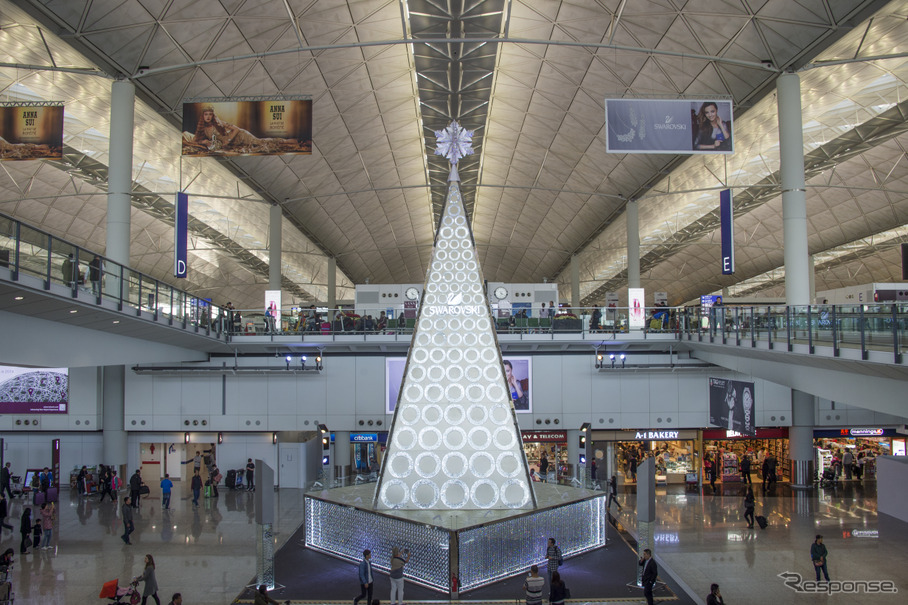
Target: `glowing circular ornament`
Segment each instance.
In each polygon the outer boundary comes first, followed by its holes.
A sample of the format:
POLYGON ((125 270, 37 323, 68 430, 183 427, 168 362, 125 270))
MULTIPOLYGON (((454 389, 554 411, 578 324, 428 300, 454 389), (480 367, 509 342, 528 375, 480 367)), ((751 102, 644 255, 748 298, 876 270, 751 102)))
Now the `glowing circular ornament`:
POLYGON ((447 351, 447 361, 452 364, 459 364, 464 357, 462 351, 458 348, 452 348, 447 351))
MULTIPOLYGON (((439 232, 439 237, 445 240, 450 239, 453 235, 453 231, 449 226, 444 226, 439 232)), ((450 217, 446 217, 446 225, 450 221, 450 217)))
POLYGON ((418 436, 418 444, 425 450, 435 450, 442 444, 442 433, 436 428, 431 426, 420 429, 418 436))
POLYGON ((390 508, 397 508, 405 504, 408 500, 409 492, 405 483, 399 480, 392 480, 383 482, 380 497, 385 507, 390 508))
POLYGON ((448 252, 444 250, 439 249, 435 249, 435 258, 436 260, 444 262, 448 257, 448 252))
MULTIPOLYGON (((443 372, 448 380, 454 383, 458 383, 462 380, 464 375, 464 371, 462 367, 458 365, 451 365, 443 372)), ((462 387, 461 388, 461 396, 463 396, 462 387)))
POLYGON ((427 320, 424 322, 420 321, 420 333, 416 337, 416 345, 423 347, 428 346, 431 342, 431 337, 429 333, 422 331, 423 330, 431 330, 431 320, 427 320))
POLYGON ((497 382, 489 385, 486 390, 486 395, 489 401, 496 402, 502 401, 506 397, 506 393, 504 388, 497 382))
POLYGON ((498 489, 493 482, 486 480, 481 480, 474 483, 470 491, 470 499, 475 506, 482 509, 486 509, 490 508, 498 501, 499 497, 498 489))
POLYGON ((441 401, 444 392, 441 386, 437 384, 429 384, 425 389, 424 394, 425 400, 432 403, 436 403, 441 401))
POLYGON ((430 382, 440 382, 445 376, 445 369, 441 366, 430 366, 426 374, 430 382))
POLYGON ((476 328, 476 321, 472 318, 467 317, 463 321, 463 331, 469 333, 475 332, 476 328))
POLYGON ((500 403, 492 406, 489 413, 489 418, 492 423, 496 425, 505 425, 511 418, 510 407, 500 403))
POLYGON ((455 403, 460 402, 464 397, 464 388, 459 384, 450 384, 445 389, 445 396, 448 402, 455 403))
POLYGON ((507 481, 502 485, 500 495, 503 504, 509 508, 520 508, 525 506, 530 498, 529 488, 525 480, 515 478, 507 481))
POLYGON ((411 357, 411 361, 419 364, 423 364, 427 362, 429 357, 428 352, 425 348, 416 348, 411 357))
MULTIPOLYGON (((486 365, 483 371, 483 373, 485 380, 491 382, 496 383, 502 380, 502 376, 501 371, 501 367, 493 362, 490 361, 491 365, 486 365)), ((495 351, 492 351, 493 356, 495 351)))
POLYGON ((495 461, 489 453, 483 451, 476 452, 469 457, 469 470, 476 478, 484 479, 492 475, 495 470, 495 461))
POLYGON ((466 228, 462 226, 454 228, 454 233, 455 237, 459 239, 463 239, 468 236, 468 232, 466 228))
POLYGON ((400 479, 406 478, 412 473, 413 467, 413 458, 406 452, 399 451, 393 454, 387 465, 388 472, 394 477, 400 479))
POLYGON ((447 339, 449 346, 456 347, 461 346, 462 342, 462 337, 460 333, 451 331, 453 332, 449 334, 447 339))
POLYGON ((475 364, 479 362, 479 351, 475 348, 466 348, 463 353, 463 360, 468 364, 475 364))
POLYGON ((447 508, 454 509, 459 509, 464 507, 469 500, 470 494, 470 490, 464 482, 456 479, 450 479, 443 484, 441 488, 441 494, 440 498, 442 502, 447 508))
POLYGON ((410 380, 414 382, 422 382, 426 377, 426 372, 425 367, 417 365, 411 365, 408 372, 410 380))
POLYGON ((465 430, 458 426, 451 426, 444 431, 443 440, 445 447, 452 451, 457 451, 463 448, 467 441, 467 435, 465 430))
POLYGON ((409 450, 416 446, 417 440, 417 435, 415 430, 409 427, 401 427, 394 430, 394 441, 399 449, 404 450, 409 450))
POLYGON ((444 416, 446 422, 451 425, 454 426, 461 424, 467 416, 464 407, 459 404, 451 404, 445 407, 444 416))
POLYGON ((480 426, 486 423, 488 416, 488 412, 486 406, 478 404, 469 405, 467 412, 469 422, 475 426, 480 426))
POLYGON ((467 333, 463 335, 463 342, 464 346, 469 347, 475 346, 477 342, 477 334, 467 333))
POLYGON ((461 477, 468 471, 468 461, 465 455, 458 451, 452 451, 444 456, 442 460, 442 465, 445 475, 456 480, 461 477))
POLYGON ((476 321, 477 330, 484 332, 490 330, 490 323, 488 317, 481 317, 476 321))
MULTIPOLYGON (((480 366, 476 365, 468 365, 464 370, 464 376, 466 380, 470 383, 474 383, 478 381, 482 376, 482 370, 480 366)), ((471 385, 474 386, 480 386, 478 385, 471 385)))
POLYGON ((511 451, 507 451, 499 454, 496 460, 496 469, 499 474, 506 478, 513 478, 520 474, 522 470, 521 462, 517 455, 511 451))
POLYGON ((442 410, 440 406, 432 404, 422 406, 422 420, 428 425, 436 425, 442 420, 443 416, 442 410))
POLYGON ((441 460, 438 455, 432 452, 422 452, 415 458, 415 472, 421 477, 427 479, 434 477, 441 470, 441 460))
POLYGON ((495 364, 491 367, 495 367, 497 370, 498 353, 492 348, 490 347, 486 347, 481 350, 481 356, 482 363, 487 364, 495 364))
POLYGON ((468 440, 471 447, 476 450, 484 450, 488 449, 492 441, 491 434, 489 430, 483 426, 476 426, 469 431, 468 436, 468 440))
POLYGON ((485 334, 481 334, 477 337, 479 345, 486 347, 491 347, 493 344, 493 340, 491 334, 487 333, 483 333, 485 334))
POLYGON ((439 498, 439 489, 435 482, 427 479, 422 479, 415 482, 411 488, 410 497, 414 504, 419 508, 426 509, 433 507, 437 502, 439 498))
POLYGON ((445 349, 438 347, 431 349, 429 353, 429 359, 434 363, 441 363, 445 360, 446 354, 445 349))
POLYGON ((407 426, 411 426, 420 420, 421 414, 418 406, 411 404, 406 404, 400 411, 399 416, 400 420, 407 426))
POLYGON ((492 437, 492 441, 497 449, 508 450, 516 444, 516 436, 514 430, 509 426, 500 426, 495 431, 492 437))

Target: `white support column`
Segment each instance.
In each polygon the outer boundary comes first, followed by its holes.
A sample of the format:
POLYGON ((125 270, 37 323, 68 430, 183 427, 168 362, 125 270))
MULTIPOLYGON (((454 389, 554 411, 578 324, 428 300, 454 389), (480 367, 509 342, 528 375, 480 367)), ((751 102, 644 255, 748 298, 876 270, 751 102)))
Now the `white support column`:
POLYGON ((349 431, 334 431, 334 456, 335 476, 342 479, 346 478, 351 472, 351 437, 349 431))
POLYGON ((813 432, 816 419, 817 400, 815 396, 793 389, 791 393, 792 415, 792 425, 789 430, 789 452, 791 467, 791 487, 804 489, 812 487, 814 475, 815 459, 813 448, 813 432))
POLYGON ((579 262, 576 255, 572 255, 570 263, 571 277, 571 306, 574 310, 580 307, 580 296, 579 273, 579 262))
POLYGON ((128 435, 125 429, 125 366, 105 366, 100 369, 102 376, 102 418, 103 422, 102 435, 102 463, 112 465, 121 473, 125 473, 125 466, 128 460, 127 439, 128 435))
POLYGON ((811 305, 816 304, 816 287, 815 262, 814 255, 810 254, 808 258, 808 268, 810 281, 809 282, 809 301, 811 305))
POLYGON ((336 259, 333 257, 327 257, 327 303, 329 320, 333 320, 333 313, 337 305, 336 294, 336 259))
POLYGON ((282 240, 282 213, 281 208, 277 203, 273 203, 270 209, 269 248, 269 290, 281 290, 282 240))
POLYGON ((635 200, 628 200, 626 207, 627 252, 627 266, 628 288, 640 288, 640 242, 639 233, 638 202, 635 200))
POLYGON ((112 261, 128 266, 130 259, 130 230, 135 96, 135 87, 131 82, 124 80, 113 81, 111 89, 111 99, 108 172, 108 201, 106 247, 105 256, 112 261))
POLYGON ((810 301, 810 276, 808 260, 807 224, 800 82, 798 74, 788 73, 780 76, 777 81, 777 93, 781 173, 786 305, 808 305, 810 301))

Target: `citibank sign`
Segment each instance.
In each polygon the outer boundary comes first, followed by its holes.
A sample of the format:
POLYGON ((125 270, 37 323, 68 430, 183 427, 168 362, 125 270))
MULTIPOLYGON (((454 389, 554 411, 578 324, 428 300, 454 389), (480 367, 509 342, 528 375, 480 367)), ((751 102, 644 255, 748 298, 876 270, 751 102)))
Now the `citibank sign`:
POLYGON ((635 440, 679 440, 680 431, 637 431, 635 434, 635 440))

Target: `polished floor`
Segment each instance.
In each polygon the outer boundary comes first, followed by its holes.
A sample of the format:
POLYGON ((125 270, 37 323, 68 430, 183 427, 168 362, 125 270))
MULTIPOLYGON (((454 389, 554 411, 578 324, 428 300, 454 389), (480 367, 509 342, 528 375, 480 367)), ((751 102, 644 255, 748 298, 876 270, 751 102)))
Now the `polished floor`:
MULTIPOLYGON (((674 577, 681 589, 690 590, 696 603, 704 600, 711 582, 719 582, 728 604, 813 602, 848 603, 901 603, 908 589, 908 533, 907 525, 876 513, 876 493, 872 483, 865 486, 854 484, 802 494, 781 485, 765 496, 757 489, 757 513, 769 517, 767 530, 749 529, 740 517, 743 499, 740 486, 727 486, 714 495, 678 486, 660 487, 657 492, 658 525, 655 550, 664 577, 674 577), (812 580, 809 549, 815 533, 823 533, 829 550, 829 570, 832 580, 890 580, 900 594, 812 595, 788 589, 780 573, 793 572, 812 580)), ((26 556, 18 556, 19 535, 3 529, 2 548, 13 547, 17 553, 11 579, 17 603, 104 603, 97 596, 104 582, 118 577, 123 582, 140 573, 144 554, 155 556, 161 601, 166 604, 173 592, 182 592, 186 605, 228 604, 234 601, 255 574, 255 526, 251 493, 222 490, 220 498, 207 500, 195 510, 185 494, 173 500, 173 511, 162 511, 158 499, 148 499, 137 514, 132 547, 118 539, 123 530, 117 509, 110 503, 98 504, 96 498, 79 498, 64 490, 52 550, 32 550, 26 556)), ((355 583, 355 566, 338 560, 326 594, 324 578, 301 560, 299 565, 280 566, 279 573, 321 586, 304 600, 350 602, 350 585, 355 583)), ((302 491, 282 489, 277 495, 276 546, 299 547, 291 538, 303 520, 302 491)), ((633 539, 635 489, 630 485, 618 494, 624 510, 618 515, 618 522, 633 539)), ((8 521, 17 528, 23 501, 14 499, 8 521)), ((591 562, 608 574, 610 565, 605 558, 591 562)), ((490 596, 475 594, 475 599, 499 600, 490 596)), ((594 574, 583 582, 595 586, 594 574)), ((643 603, 642 598, 628 595, 632 602, 643 603)), ((583 594, 583 601, 596 599, 593 595, 583 594)))

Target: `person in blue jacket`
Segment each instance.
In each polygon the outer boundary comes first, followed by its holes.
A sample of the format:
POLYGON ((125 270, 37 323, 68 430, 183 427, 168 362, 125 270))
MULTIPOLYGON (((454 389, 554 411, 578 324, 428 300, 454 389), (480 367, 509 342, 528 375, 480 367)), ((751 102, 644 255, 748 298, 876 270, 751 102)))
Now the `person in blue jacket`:
POLYGON ((373 595, 373 579, 371 561, 371 551, 367 549, 363 551, 363 560, 359 566, 358 573, 361 590, 361 594, 353 600, 353 604, 357 605, 361 599, 366 598, 367 604, 371 604, 373 595))

